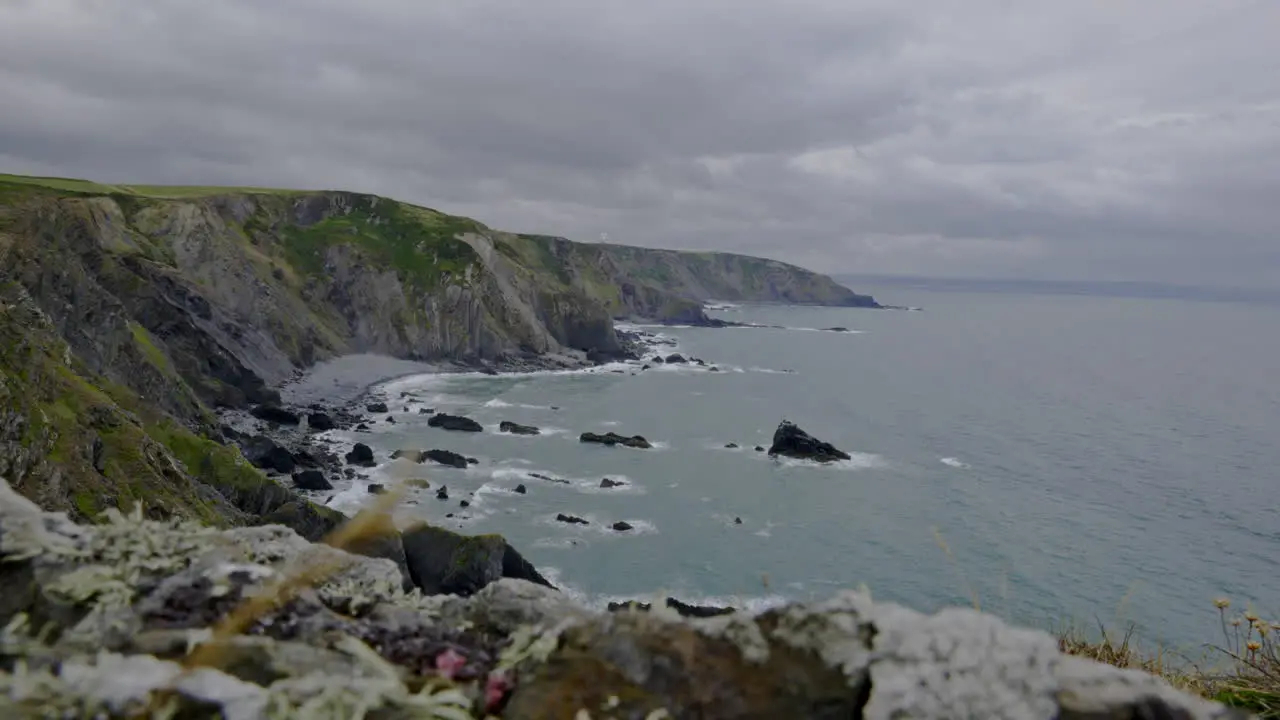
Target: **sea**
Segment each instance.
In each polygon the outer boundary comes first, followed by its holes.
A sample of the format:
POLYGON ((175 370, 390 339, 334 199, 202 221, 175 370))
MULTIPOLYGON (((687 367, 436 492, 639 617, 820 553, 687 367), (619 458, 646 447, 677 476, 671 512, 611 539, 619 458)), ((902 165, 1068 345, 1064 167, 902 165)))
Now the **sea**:
POLYGON ((581 371, 499 375, 428 373, 398 377, 373 388, 370 395, 388 401, 394 424, 379 416, 368 432, 332 431, 330 440, 369 443, 384 461, 364 478, 339 483, 328 504, 350 513, 371 499, 367 485, 423 477, 432 487, 411 490, 399 510, 402 521, 421 520, 467 533, 500 532, 555 583, 589 604, 667 594, 688 602, 760 608, 857 589, 928 613, 949 606, 977 606, 1011 621, 1052 631, 1068 627, 1133 629, 1140 641, 1192 656, 1223 638, 1216 597, 1280 621, 1280 304, 1274 298, 1187 293, 1039 292, 1035 286, 956 286, 924 283, 854 287, 912 311, 714 303, 708 314, 765 328, 630 327, 655 334, 658 344, 646 356, 682 353, 707 364, 621 363, 581 371), (770 457, 762 451, 783 419, 849 452, 853 459, 826 465, 770 457), (387 459, 395 449, 454 450, 479 461, 465 470, 387 459), (426 410, 468 415, 486 426, 481 434, 428 428, 426 410), (583 431, 643 435, 654 448, 608 447, 578 442, 583 431), (503 420, 538 426, 537 437, 498 432, 503 420), (560 513, 585 519, 586 525, 560 522, 560 513))

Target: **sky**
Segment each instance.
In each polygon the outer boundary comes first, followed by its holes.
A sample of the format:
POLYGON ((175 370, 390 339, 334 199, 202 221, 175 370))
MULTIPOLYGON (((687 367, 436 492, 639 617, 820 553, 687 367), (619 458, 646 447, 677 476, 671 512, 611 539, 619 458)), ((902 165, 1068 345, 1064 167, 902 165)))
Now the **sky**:
POLYGON ((773 257, 826 272, 1171 282, 1280 288, 1280 42, 1280 0, 628 0, 0 0, 0 171, 80 177, 107 182, 252 185, 368 191, 473 217, 499 229, 659 247, 724 250, 773 257))

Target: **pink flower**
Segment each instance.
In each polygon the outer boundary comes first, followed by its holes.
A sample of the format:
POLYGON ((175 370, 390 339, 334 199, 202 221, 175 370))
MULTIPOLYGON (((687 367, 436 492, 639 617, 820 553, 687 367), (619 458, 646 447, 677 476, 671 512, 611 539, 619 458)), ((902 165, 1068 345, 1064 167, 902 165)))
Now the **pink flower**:
POLYGON ((485 688, 485 712, 488 713, 497 711, 512 688, 512 684, 506 673, 501 671, 495 671, 487 677, 485 688))
POLYGON ((437 655, 435 659, 435 667, 438 673, 445 678, 451 679, 466 665, 466 657, 450 648, 437 655))

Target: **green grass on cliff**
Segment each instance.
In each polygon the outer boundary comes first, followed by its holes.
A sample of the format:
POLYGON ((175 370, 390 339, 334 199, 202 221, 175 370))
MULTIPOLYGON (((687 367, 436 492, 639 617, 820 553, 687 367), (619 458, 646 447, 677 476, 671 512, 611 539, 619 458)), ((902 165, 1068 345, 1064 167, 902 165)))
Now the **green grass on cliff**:
POLYGON ((478 259, 473 249, 457 235, 481 231, 483 226, 467 218, 452 216, 371 196, 355 196, 355 201, 346 213, 335 215, 310 226, 289 225, 282 230, 282 238, 287 261, 297 270, 306 274, 317 275, 324 273, 325 254, 330 247, 340 244, 352 244, 369 254, 373 260, 395 269, 409 286, 421 291, 429 291, 439 286, 442 276, 459 277, 478 259))
POLYGON ((295 194, 303 192, 296 190, 249 187, 219 186, 172 186, 117 184, 104 184, 82 179, 15 175, 0 173, 0 185, 23 186, 63 192, 97 195, 120 195, 162 199, 171 198, 190 198, 234 193, 257 194, 295 194))

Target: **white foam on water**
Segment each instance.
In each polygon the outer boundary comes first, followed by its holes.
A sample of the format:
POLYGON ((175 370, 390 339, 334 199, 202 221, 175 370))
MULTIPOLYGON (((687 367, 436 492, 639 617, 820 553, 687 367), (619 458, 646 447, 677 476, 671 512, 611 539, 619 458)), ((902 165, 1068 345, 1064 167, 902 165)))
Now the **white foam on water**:
POLYGON ((611 421, 602 421, 597 424, 608 427, 616 427, 621 423, 618 421, 609 420, 611 421))
MULTIPOLYGON (((783 467, 790 468, 822 469, 831 470, 854 471, 886 467, 889 463, 882 456, 870 453, 850 452, 851 460, 839 460, 828 463, 824 463, 781 456, 769 458, 783 467)), ((763 452, 761 456, 768 457, 763 452)))
POLYGON ((648 520, 628 518, 603 518, 597 514, 591 513, 564 512, 565 515, 576 516, 588 521, 589 524, 569 523, 556 520, 556 513, 540 516, 535 522, 539 525, 558 528, 563 531, 570 531, 576 534, 590 534, 620 537, 658 534, 658 530, 655 524, 648 520), (633 526, 631 530, 622 531, 614 530, 611 526, 620 520, 624 521, 633 526))
POLYGON ((756 367, 751 367, 746 369, 748 372, 768 374, 795 374, 795 371, 791 370, 782 370, 770 368, 756 367))
POLYGON ((501 423, 493 423, 484 425, 487 432, 492 435, 529 440, 544 439, 568 433, 569 429, 553 426, 538 426, 541 434, 531 435, 504 432, 500 430, 501 423))
POLYGON ((517 408, 535 410, 551 410, 551 406, 523 403, 511 403, 498 398, 494 398, 483 403, 480 407, 491 408, 517 408))
POLYGON ((745 450, 749 450, 750 448, 740 445, 736 447, 726 447, 725 443, 710 441, 703 444, 704 449, 721 451, 726 452, 742 452, 745 450))
POLYGON ((970 467, 969 465, 954 457, 945 457, 940 459, 941 463, 950 467, 961 469, 966 469, 970 467))

